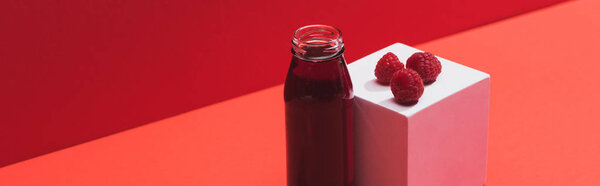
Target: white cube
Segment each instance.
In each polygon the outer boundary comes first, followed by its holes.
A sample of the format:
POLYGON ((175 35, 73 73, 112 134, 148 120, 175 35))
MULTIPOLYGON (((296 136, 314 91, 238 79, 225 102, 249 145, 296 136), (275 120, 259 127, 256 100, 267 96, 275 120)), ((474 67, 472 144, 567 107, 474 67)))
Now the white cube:
POLYGON ((348 66, 352 79, 355 96, 355 170, 356 186, 482 186, 485 181, 486 170, 490 79, 488 74, 439 57, 443 69, 435 83, 426 86, 422 96, 417 104, 410 106, 404 106, 395 102, 390 87, 376 82, 374 71, 377 61, 388 52, 395 53, 403 64, 413 53, 421 51, 398 42, 356 61, 348 66))

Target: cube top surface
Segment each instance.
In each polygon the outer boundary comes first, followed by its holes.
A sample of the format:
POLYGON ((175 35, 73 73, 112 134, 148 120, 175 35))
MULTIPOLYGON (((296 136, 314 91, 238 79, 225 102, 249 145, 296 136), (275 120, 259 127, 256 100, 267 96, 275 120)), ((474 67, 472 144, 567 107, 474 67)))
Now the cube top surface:
POLYGON ((454 62, 438 57, 442 66, 442 71, 435 83, 425 86, 425 91, 417 104, 410 106, 404 106, 395 102, 393 95, 388 85, 382 85, 376 82, 376 78, 374 74, 375 67, 379 59, 388 52, 391 52, 398 56, 399 60, 405 64, 407 59, 416 52, 422 52, 422 51, 400 43, 396 43, 389 46, 356 61, 348 65, 349 72, 353 83, 353 87, 355 96, 399 113, 407 117, 409 117, 445 98, 482 80, 489 78, 489 74, 476 70, 454 62))

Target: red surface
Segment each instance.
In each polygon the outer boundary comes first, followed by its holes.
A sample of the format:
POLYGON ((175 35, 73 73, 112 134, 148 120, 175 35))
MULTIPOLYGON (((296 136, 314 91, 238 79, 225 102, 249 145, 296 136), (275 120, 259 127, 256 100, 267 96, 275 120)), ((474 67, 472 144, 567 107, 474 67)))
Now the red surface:
MULTIPOLYGON (((600 24, 599 1, 586 0, 570 2, 416 46, 454 61, 491 73, 491 106, 487 186, 539 185, 544 186, 589 185, 600 185, 600 162, 598 158, 600 151, 600 126, 596 108, 600 103, 600 88, 597 84, 597 70, 600 66, 594 59, 597 51, 600 47, 600 24)), ((249 185, 280 186, 285 184, 285 141, 282 87, 277 86, 140 127, 12 165, 0 168, 0 185, 225 185, 249 185)))
POLYGON ((341 28, 347 36, 347 59, 351 60, 394 42, 417 43, 557 2, 561 0, 546 0, 524 1, 514 0, 489 2, 472 0, 450 1, 387 1, 383 2, 359 1, 348 3, 344 1, 221 1, 211 0, 189 1, 46 1, 7 0, 0 2, 0 94, 0 166, 143 124, 269 86, 281 83, 289 63, 289 42, 292 31, 302 25, 314 23, 332 24, 341 28))
POLYGON ((266 186, 286 186, 284 105, 283 98, 283 85, 264 90, 196 110, 113 135, 0 168, 0 186, 34 185, 39 186, 68 185, 105 186, 158 185, 241 186, 245 185, 266 186))
POLYGON ((487 186, 513 186, 517 185, 566 186, 600 185, 600 119, 597 114, 600 104, 600 91, 598 72, 600 65, 597 61, 597 55, 600 48, 600 1, 590 0, 584 0, 564 3, 546 10, 538 11, 510 20, 439 39, 417 46, 446 58, 491 74, 491 103, 487 186))

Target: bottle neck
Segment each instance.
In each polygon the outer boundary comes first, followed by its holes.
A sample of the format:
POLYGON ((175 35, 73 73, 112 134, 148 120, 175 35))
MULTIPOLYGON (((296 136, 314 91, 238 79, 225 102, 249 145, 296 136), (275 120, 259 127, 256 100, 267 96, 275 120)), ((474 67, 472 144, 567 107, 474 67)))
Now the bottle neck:
POLYGON ((344 51, 344 43, 343 43, 341 31, 335 27, 324 25, 308 25, 300 28, 294 32, 292 43, 292 52, 296 57, 306 61, 317 62, 327 61, 342 55, 344 51))

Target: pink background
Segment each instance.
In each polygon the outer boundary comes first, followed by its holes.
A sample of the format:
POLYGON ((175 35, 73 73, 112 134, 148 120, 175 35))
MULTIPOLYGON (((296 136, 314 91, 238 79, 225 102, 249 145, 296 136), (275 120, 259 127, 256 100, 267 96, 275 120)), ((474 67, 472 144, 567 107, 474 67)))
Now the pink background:
POLYGON ((289 63, 289 42, 292 31, 303 25, 318 23, 335 25, 350 37, 346 37, 346 59, 351 61, 394 42, 413 44, 419 43, 553 4, 561 0, 507 1, 483 1, 471 0, 449 1, 318 1, 232 1, 228 0, 172 1, 124 1, 118 0, 96 1, 46 1, 6 0, 0 2, 0 113, 0 166, 6 165, 90 140, 274 85, 282 83, 289 63))

